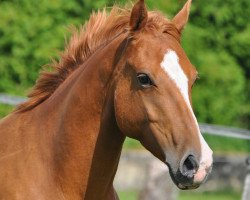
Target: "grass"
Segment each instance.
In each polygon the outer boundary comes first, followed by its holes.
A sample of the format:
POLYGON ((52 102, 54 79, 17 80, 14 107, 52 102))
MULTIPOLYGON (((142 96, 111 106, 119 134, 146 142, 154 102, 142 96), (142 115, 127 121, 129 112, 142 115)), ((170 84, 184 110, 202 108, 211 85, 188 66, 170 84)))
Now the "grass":
POLYGON ((205 139, 213 151, 217 153, 250 153, 250 140, 244 140, 232 138, 227 137, 215 136, 209 135, 205 135, 205 139))
POLYGON ((138 192, 136 191, 119 191, 118 194, 120 200, 137 200, 138 198, 138 192))
POLYGON ((206 192, 201 193, 185 191, 180 192, 178 200, 213 200, 240 200, 241 198, 241 194, 236 192, 226 190, 224 191, 206 192))
POLYGON ((144 148, 140 143, 140 142, 134 139, 129 138, 127 137, 126 139, 123 147, 126 149, 140 149, 144 148))
MULTIPOLYGON (((177 199, 178 200, 240 200, 241 198, 241 194, 236 192, 225 190, 224 191, 206 192, 201 193, 189 191, 180 191, 179 196, 177 199)), ((137 200, 138 198, 138 192, 134 191, 124 191, 122 192, 118 192, 118 194, 120 198, 120 200, 137 200)))
MULTIPOLYGON (((231 138, 224 137, 211 135, 206 134, 204 135, 205 139, 211 148, 215 153, 250 153, 250 141, 248 140, 243 140, 239 139, 231 138)), ((127 138, 124 144, 124 148, 127 149, 141 149, 143 148, 141 144, 137 141, 130 138, 127 138)))

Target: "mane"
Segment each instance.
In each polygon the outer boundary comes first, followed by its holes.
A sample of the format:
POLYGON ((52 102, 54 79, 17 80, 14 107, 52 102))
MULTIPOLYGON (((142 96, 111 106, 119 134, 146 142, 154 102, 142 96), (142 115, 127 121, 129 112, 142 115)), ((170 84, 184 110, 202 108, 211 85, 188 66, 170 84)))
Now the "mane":
MULTIPOLYGON (((74 70, 83 65, 84 62, 101 46, 110 41, 119 34, 125 31, 130 31, 129 24, 131 12, 131 8, 119 8, 118 6, 114 6, 109 13, 108 13, 106 8, 101 11, 93 12, 87 22, 78 31, 75 27, 71 37, 60 57, 58 61, 53 60, 51 64, 47 65, 52 68, 52 72, 44 70, 40 73, 35 85, 28 95, 28 99, 26 102, 22 103, 16 107, 15 112, 24 112, 32 109, 43 102, 51 96, 54 92, 67 78, 74 70)), ((158 12, 154 11, 150 11, 148 14, 148 21, 145 29, 155 29, 164 33, 168 33, 174 36, 179 41, 180 34, 176 28, 171 22, 167 20, 165 16, 158 12)))

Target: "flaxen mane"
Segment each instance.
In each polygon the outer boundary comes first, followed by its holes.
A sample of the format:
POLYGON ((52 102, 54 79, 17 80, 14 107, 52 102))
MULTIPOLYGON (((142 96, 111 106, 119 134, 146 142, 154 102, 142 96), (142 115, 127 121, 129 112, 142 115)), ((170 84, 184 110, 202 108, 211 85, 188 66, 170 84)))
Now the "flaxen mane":
MULTIPOLYGON (((49 65, 54 69, 53 72, 43 71, 40 75, 31 93, 28 95, 29 99, 25 102, 16 107, 16 112, 24 112, 32 109, 50 97, 54 92, 75 69, 79 67, 102 45, 110 41, 119 34, 125 31, 129 32, 129 23, 131 11, 130 9, 124 9, 114 6, 109 14, 105 9, 92 14, 88 22, 78 31, 74 31, 73 35, 66 47, 59 61, 54 61, 49 65)), ((148 22, 145 29, 155 29, 164 33, 168 33, 179 39, 179 33, 173 24, 172 24, 161 14, 157 12, 149 12, 148 22)))

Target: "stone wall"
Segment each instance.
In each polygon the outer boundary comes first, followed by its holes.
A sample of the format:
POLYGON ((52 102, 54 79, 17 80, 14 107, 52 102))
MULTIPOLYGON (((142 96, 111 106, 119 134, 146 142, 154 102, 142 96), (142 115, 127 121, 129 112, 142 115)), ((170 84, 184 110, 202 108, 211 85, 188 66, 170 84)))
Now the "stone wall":
MULTIPOLYGON (((154 157, 149 153, 145 151, 123 151, 115 180, 115 188, 118 190, 134 190, 143 191, 143 194, 148 194, 149 196, 149 191, 153 189, 155 192, 160 186, 163 192, 167 191, 168 195, 171 190, 173 197, 177 189, 172 182, 169 176, 167 166, 163 164, 154 157)), ((195 191, 199 192, 210 191, 224 189, 231 189, 242 192, 244 186, 244 182, 246 174, 246 168, 245 161, 247 156, 240 155, 214 155, 214 163, 212 172, 205 184, 203 184, 200 188, 195 191)), ((171 200, 171 197, 167 198, 171 200)), ((145 200, 147 198, 141 198, 145 200)), ((153 199, 158 199, 156 198, 150 198, 153 199)))

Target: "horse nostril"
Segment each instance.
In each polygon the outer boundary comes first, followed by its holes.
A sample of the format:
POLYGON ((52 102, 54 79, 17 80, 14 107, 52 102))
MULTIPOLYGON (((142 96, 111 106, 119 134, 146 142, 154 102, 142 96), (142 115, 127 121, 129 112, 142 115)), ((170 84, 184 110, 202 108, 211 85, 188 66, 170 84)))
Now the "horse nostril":
POLYGON ((187 177, 190 178, 192 178, 197 171, 199 166, 197 161, 195 157, 193 155, 189 155, 185 160, 183 163, 182 170, 182 174, 187 177))

